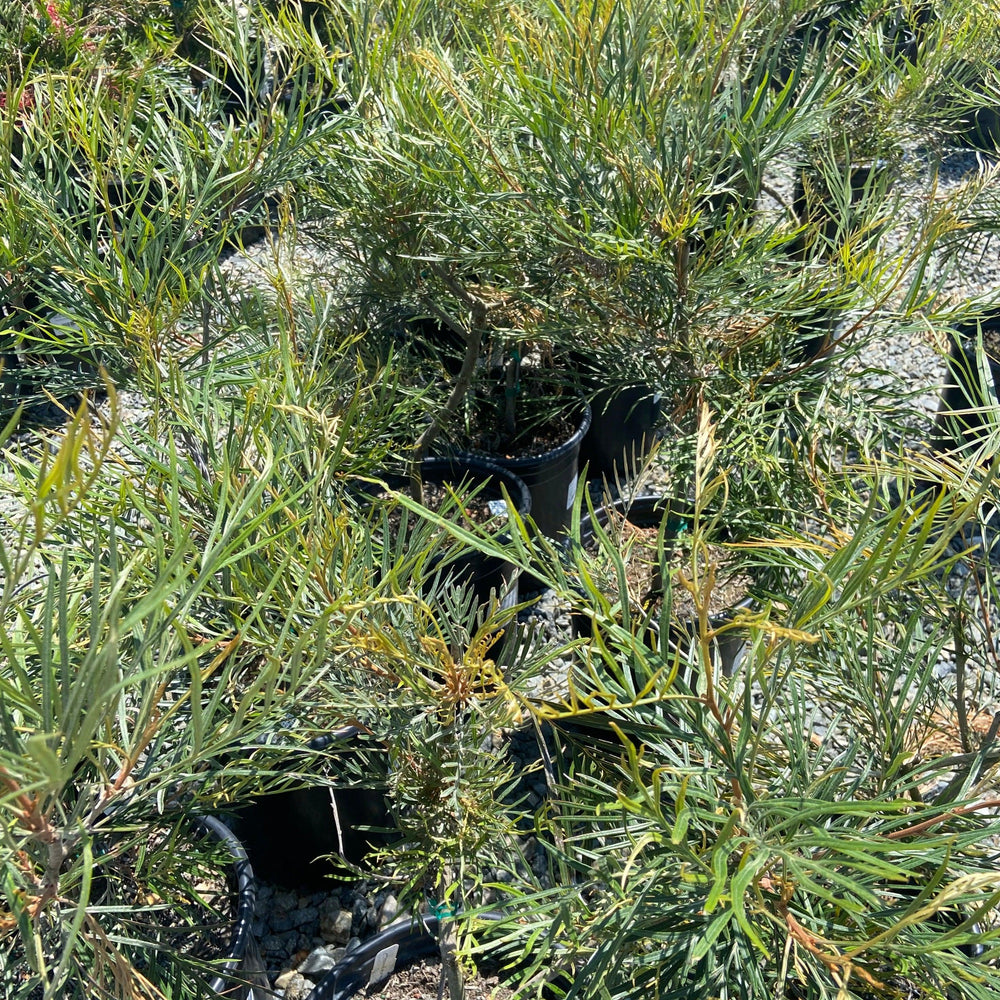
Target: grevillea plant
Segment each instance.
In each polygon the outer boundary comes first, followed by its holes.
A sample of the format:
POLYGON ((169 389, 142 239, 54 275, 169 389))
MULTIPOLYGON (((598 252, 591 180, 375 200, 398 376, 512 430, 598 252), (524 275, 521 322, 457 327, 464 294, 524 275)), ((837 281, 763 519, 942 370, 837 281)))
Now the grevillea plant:
MULTIPOLYGON (((729 545, 731 557, 753 567, 755 606, 722 623, 708 613, 714 579, 704 531, 727 506, 724 475, 714 465, 710 422, 702 421, 699 489, 690 521, 690 566, 667 565, 673 553, 659 542, 665 581, 691 598, 698 623, 693 643, 653 644, 599 594, 590 603, 594 633, 577 643, 562 697, 521 699, 521 708, 553 728, 552 797, 537 819, 551 858, 550 887, 538 891, 526 880, 492 886, 510 905, 478 952, 506 956, 527 997, 554 957, 575 971, 558 995, 571 998, 800 996, 858 998, 894 995, 950 996, 957 982, 963 996, 996 997, 991 967, 1000 884, 995 870, 997 722, 969 726, 969 664, 995 667, 989 566, 964 540, 996 493, 995 468, 973 471, 930 460, 853 467, 824 479, 830 515, 801 533, 779 527, 729 545), (744 652, 731 676, 718 668, 712 645, 725 631, 745 637, 744 652), (943 683, 939 663, 949 645, 957 651, 956 684, 943 683), (971 575, 961 598, 947 585, 960 561, 971 575), (913 503, 889 499, 879 483, 892 476, 913 503)), ((625 573, 624 559, 610 536, 597 535, 598 553, 553 548, 517 531, 507 554, 549 580, 558 595, 578 606, 589 592, 595 559, 625 573)))
MULTIPOLYGON (((122 429, 117 394, 109 383, 103 419, 88 400, 45 440, 5 440, 0 532, 0 694, 4 707, 0 739, 0 869, 0 992, 9 997, 201 997, 224 955, 164 953, 166 912, 191 887, 191 867, 205 848, 154 850, 150 830, 172 845, 190 814, 268 785, 278 751, 262 746, 287 719, 292 699, 304 716, 320 717, 314 696, 371 577, 370 566, 351 558, 352 521, 334 506, 352 474, 369 471, 384 459, 385 424, 402 413, 386 386, 348 385, 354 365, 349 358, 332 384, 298 357, 287 328, 278 341, 257 342, 257 354, 209 371, 151 414, 145 426, 122 429), (252 765, 244 758, 249 743, 261 745, 252 765), (356 433, 365 425, 367 445, 356 433)), ((294 344, 306 350, 305 315, 300 315, 294 344)))

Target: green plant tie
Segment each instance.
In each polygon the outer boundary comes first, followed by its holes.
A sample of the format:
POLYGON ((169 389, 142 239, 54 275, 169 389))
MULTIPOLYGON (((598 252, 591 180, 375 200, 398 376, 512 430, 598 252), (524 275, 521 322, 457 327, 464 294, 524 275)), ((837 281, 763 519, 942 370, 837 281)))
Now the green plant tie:
MULTIPOLYGON (((505 397, 509 399, 517 397, 521 392, 521 385, 519 376, 513 386, 505 388, 505 397)), ((515 364, 519 365, 522 359, 519 351, 516 347, 511 350, 511 359, 515 364)))
POLYGON ((431 900, 431 909, 432 915, 441 919, 454 918, 457 914, 457 908, 447 902, 437 903, 431 900))

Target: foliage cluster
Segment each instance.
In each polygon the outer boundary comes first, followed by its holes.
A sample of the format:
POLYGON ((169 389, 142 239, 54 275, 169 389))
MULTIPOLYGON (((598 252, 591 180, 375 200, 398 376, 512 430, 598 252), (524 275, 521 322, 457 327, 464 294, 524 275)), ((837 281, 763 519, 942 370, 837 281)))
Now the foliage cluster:
MULTIPOLYGON (((863 360, 885 331, 941 331, 989 305, 951 302, 941 291, 998 228, 990 173, 914 206, 892 180, 934 173, 961 126, 995 88, 989 58, 1000 24, 987 4, 772 0, 453 3, 359 0, 102 3, 14 6, 0 17, 0 434, 0 990, 10 998, 203 996, 206 964, 153 962, 134 930, 135 898, 108 900, 107 872, 131 864, 164 902, 183 885, 142 836, 289 781, 284 751, 349 721, 388 751, 389 768, 370 768, 391 795, 399 838, 380 859, 405 903, 441 914, 449 989, 460 994, 464 959, 486 950, 507 960, 518 994, 581 997, 995 997, 997 725, 980 734, 969 718, 995 696, 994 579, 981 534, 997 501, 994 414, 975 455, 913 448, 929 428, 908 387, 863 360), (499 537, 461 516, 462 494, 435 510, 380 483, 434 448, 450 448, 495 368, 519 369, 551 369, 573 392, 644 384, 664 398, 664 440, 649 465, 692 512, 686 564, 669 575, 696 610, 678 642, 675 601, 640 616, 595 581, 626 578, 626 555, 601 531, 594 550, 543 538, 513 512, 499 537), (509 601, 480 602, 438 570, 461 547, 509 560, 591 619, 587 637, 539 633, 509 601), (546 799, 535 811, 520 801, 504 735, 525 725, 538 732, 546 799), (722 622, 709 612, 719 540, 754 580, 754 604, 722 622), (718 643, 737 636, 745 647, 734 671, 719 669, 718 643), (937 669, 946 648, 955 654, 953 681, 937 669)), ((578 491, 570 538, 594 498, 578 491)))

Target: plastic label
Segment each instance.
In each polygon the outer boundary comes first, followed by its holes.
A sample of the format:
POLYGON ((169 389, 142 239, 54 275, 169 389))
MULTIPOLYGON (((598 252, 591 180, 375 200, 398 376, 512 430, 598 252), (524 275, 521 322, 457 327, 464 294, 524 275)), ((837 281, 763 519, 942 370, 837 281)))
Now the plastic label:
POLYGON ((569 510, 573 505, 578 483, 578 473, 574 475, 572 480, 569 485, 568 489, 566 505, 565 509, 569 510))
POLYGON ((378 952, 373 962, 368 985, 372 986, 381 983, 394 972, 399 947, 396 943, 378 952))
POLYGON ((489 512, 492 517, 507 517, 507 504, 505 500, 500 499, 498 500, 492 500, 488 501, 489 512))

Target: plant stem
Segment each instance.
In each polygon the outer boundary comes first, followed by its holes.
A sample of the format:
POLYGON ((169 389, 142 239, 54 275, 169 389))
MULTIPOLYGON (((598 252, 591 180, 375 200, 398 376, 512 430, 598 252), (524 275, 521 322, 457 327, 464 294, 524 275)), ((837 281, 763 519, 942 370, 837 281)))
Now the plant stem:
POLYGON ((956 609, 953 615, 955 654, 956 697, 956 711, 961 745, 964 752, 969 754, 973 749, 971 742, 965 690, 967 658, 968 658, 965 646, 964 623, 964 616, 960 607, 956 609))
POLYGON ((521 355, 520 347, 513 349, 512 355, 506 366, 505 377, 504 417, 505 433, 510 441, 516 436, 516 396, 520 379, 521 355))
POLYGON ((442 427, 454 414, 470 389, 481 348, 486 319, 486 303, 465 291, 464 296, 469 305, 471 313, 469 327, 464 330, 456 330, 465 338, 465 349, 461 368, 453 383, 451 393, 443 408, 432 414, 430 422, 418 438, 414 446, 409 476, 412 496, 419 503, 423 502, 422 481, 420 475, 420 466, 428 450, 438 435, 442 427))
MULTIPOLYGON (((458 941, 456 920, 442 915, 439 926, 439 947, 442 965, 442 973, 443 981, 447 988, 450 1000, 464 1000, 465 994, 464 976, 457 957, 458 941)), ((442 896, 446 900, 451 898, 450 890, 455 883, 456 874, 450 865, 445 867, 443 874, 442 896)))

